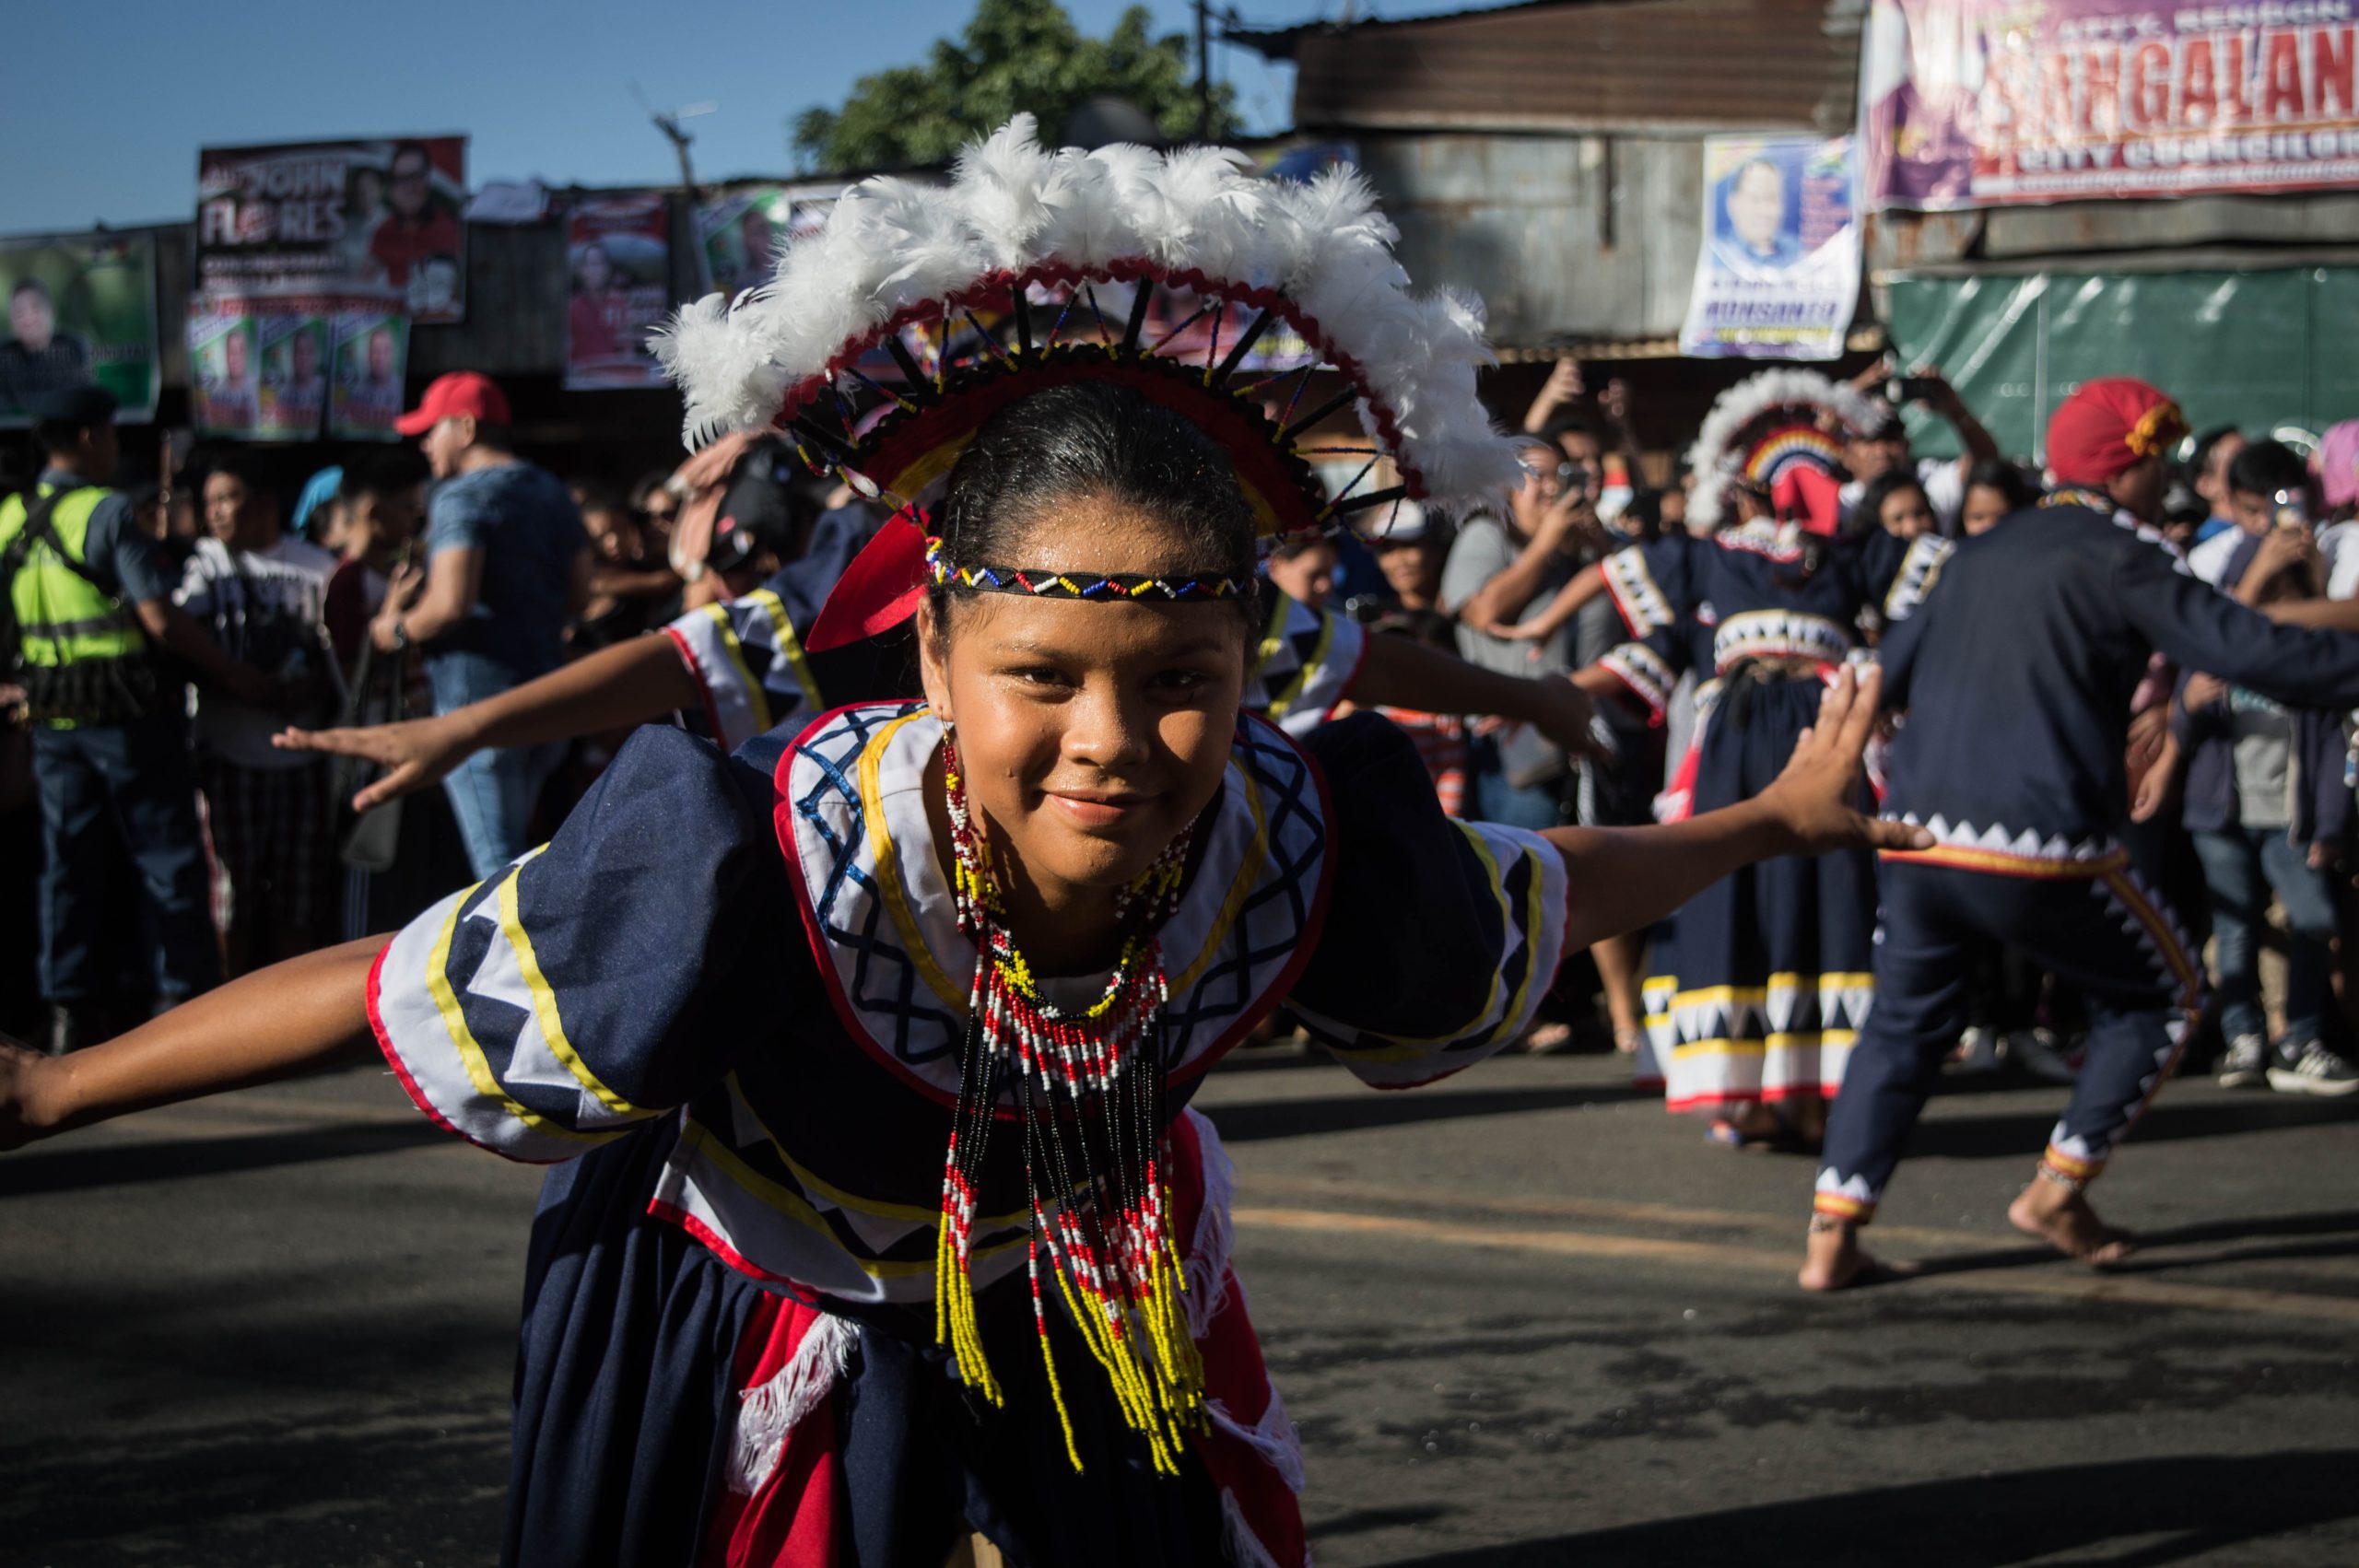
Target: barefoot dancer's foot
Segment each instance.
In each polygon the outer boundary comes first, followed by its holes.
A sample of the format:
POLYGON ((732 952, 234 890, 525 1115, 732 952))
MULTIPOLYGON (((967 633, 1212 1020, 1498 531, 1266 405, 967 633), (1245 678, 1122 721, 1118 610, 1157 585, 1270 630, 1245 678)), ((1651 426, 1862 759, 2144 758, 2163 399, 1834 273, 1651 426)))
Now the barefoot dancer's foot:
POLYGON ((2101 1268, 2122 1262, 2135 1252, 2135 1243, 2129 1233, 2103 1223, 2080 1190, 2048 1178, 2043 1168, 2042 1176, 2026 1188, 2010 1206, 2007 1217, 2019 1230, 2055 1247, 2059 1252, 2101 1268))
POLYGON ((1806 1241, 1806 1260, 1797 1279, 1804 1290, 1821 1293, 1837 1291, 1857 1281, 1861 1275, 1876 1268, 1873 1260, 1859 1246, 1856 1224, 1826 1216, 1815 1216, 1806 1241))

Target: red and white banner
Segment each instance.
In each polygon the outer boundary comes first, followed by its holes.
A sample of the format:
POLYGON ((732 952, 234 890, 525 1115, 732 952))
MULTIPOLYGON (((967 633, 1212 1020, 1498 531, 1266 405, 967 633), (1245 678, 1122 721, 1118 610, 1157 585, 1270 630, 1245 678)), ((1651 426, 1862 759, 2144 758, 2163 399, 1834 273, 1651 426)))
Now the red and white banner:
POLYGON ((2147 0, 1873 0, 1862 52, 1863 191, 1869 206, 1931 210, 2087 199, 2326 189, 2359 185, 2359 0, 2258 0, 2172 6, 2147 0))

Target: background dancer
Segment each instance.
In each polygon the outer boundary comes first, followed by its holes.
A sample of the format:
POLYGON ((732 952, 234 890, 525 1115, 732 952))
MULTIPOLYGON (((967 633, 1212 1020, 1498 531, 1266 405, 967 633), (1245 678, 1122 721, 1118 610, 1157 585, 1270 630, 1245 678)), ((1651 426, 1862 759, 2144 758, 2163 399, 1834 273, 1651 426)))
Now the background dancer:
POLYGON ((2175 919, 2118 843, 2129 805, 2125 759, 2130 703, 2154 651, 2294 705, 2347 706, 2359 695, 2359 638, 2279 628, 2198 581, 2147 523, 2160 513, 2168 450, 2188 433, 2176 404, 2145 382, 2112 378, 2086 382, 2050 418, 2047 451, 2061 489, 1962 544, 1922 589, 1923 605, 1884 646, 1886 705, 1907 714, 1891 748, 1884 811, 1933 835, 1932 848, 1884 851, 1883 930, 1875 954, 1876 1000, 1831 1114, 1801 1282, 1818 1291, 1851 1283, 1867 1265, 1856 1231, 1871 1220, 1959 1025, 1976 946, 1995 938, 2023 949, 2084 996, 2091 1020, 2085 1064, 2030 1182, 2008 1211, 2014 1225, 2071 1256, 2105 1265, 2130 1254, 2130 1237, 2098 1219, 2084 1191, 2166 1076, 2202 1000, 2201 965, 2175 919))
MULTIPOLYGON (((1671 813, 1718 809, 1767 788, 1813 718, 1827 678, 1857 651, 1863 613, 1902 620, 1947 546, 1936 537, 1909 542, 1881 529, 1837 540, 1839 433, 1870 428, 1873 412, 1855 391, 1809 371, 1776 370, 1743 381, 1717 403, 1690 457, 1698 480, 1689 517, 1708 536, 1679 532, 1607 557, 1599 572, 1630 635, 1583 678, 1599 690, 1602 674, 1660 723, 1681 674, 1699 673, 1697 736, 1673 794, 1687 797, 1671 813)), ((1640 1083, 1663 1083, 1670 1110, 1710 1115, 1712 1139, 1731 1145, 1814 1146, 1824 1125, 1824 1103, 1842 1082, 1847 1052, 1872 999, 1868 959, 1876 903, 1873 860, 1859 852, 1757 863, 1685 902, 1649 957, 1645 991, 1649 1038, 1637 1066, 1640 1083)))

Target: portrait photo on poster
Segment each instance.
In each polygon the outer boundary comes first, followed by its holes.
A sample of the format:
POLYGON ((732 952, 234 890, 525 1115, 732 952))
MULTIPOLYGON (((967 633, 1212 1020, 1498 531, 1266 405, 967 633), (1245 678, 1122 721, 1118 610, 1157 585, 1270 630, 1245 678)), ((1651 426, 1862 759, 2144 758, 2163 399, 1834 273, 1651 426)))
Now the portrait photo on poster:
POLYGON ((1715 183, 1713 242, 1716 259, 1727 271, 1741 275, 1762 272, 1783 272, 1801 261, 1805 253, 1802 240, 1802 167, 1805 149, 1801 144, 1765 144, 1715 183))
POLYGON ((36 403, 51 393, 75 385, 100 384, 117 398, 122 421, 134 424, 152 417, 161 383, 156 320, 154 242, 151 235, 91 234, 0 241, 0 290, 8 307, 0 323, 0 428, 28 427, 36 403))
POLYGON ((602 390, 661 386, 663 372, 647 345, 648 333, 662 322, 671 307, 668 202, 660 193, 643 193, 583 202, 569 212, 567 226, 568 278, 566 389, 602 390))

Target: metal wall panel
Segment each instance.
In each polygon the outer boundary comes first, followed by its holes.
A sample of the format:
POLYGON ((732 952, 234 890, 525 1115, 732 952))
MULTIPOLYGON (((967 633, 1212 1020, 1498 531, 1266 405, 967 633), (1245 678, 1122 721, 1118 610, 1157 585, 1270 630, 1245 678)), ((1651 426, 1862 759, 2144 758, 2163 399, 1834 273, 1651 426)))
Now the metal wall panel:
POLYGON ((1518 130, 1810 129, 1837 134, 1854 123, 1860 4, 1854 0, 1625 0, 1621 3, 1540 4, 1402 21, 1227 35, 1233 40, 1297 64, 1295 122, 1305 129, 1431 128, 1518 130))
POLYGON ((1542 348, 1577 337, 1643 338, 1676 334, 1685 308, 1700 237, 1701 150, 1695 138, 1637 138, 1567 135, 1519 137, 1481 135, 1359 135, 1361 163, 1402 233, 1400 259, 1420 286, 1449 285, 1477 293, 1486 304, 1493 340, 1504 348, 1542 348))

